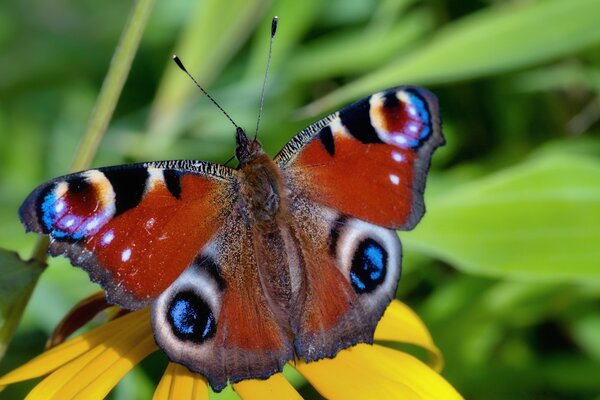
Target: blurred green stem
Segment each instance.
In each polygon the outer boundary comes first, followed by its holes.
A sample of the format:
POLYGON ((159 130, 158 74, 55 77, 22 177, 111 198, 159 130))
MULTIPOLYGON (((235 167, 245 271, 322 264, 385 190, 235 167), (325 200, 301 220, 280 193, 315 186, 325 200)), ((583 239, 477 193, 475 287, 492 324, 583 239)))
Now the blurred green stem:
POLYGON ((155 0, 138 0, 135 5, 129 18, 114 54, 95 107, 90 118, 87 129, 71 167, 72 172, 81 170, 89 167, 108 125, 129 72, 143 32, 155 0))
MULTIPOLYGON (((145 27, 154 4, 154 0, 139 0, 135 4, 117 46, 90 119, 87 128, 71 166, 70 172, 78 171, 89 167, 110 120, 127 77, 145 27)), ((49 241, 47 237, 40 237, 37 242, 31 258, 45 263, 49 241)))
POLYGON ((42 265, 46 266, 47 252, 49 244, 49 238, 46 236, 39 236, 31 256, 31 260, 39 261, 42 265))

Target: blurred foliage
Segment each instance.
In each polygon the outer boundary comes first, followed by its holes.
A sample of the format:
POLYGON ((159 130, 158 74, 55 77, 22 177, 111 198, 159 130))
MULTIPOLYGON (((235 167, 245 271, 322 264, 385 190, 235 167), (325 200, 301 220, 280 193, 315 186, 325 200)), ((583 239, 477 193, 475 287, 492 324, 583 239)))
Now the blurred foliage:
MULTIPOLYGON (((600 136, 600 31, 597 24, 600 7, 598 0, 472 0, 462 1, 372 0, 356 1, 177 0, 157 1, 112 121, 93 165, 98 166, 150 159, 196 159, 223 162, 233 154, 234 137, 231 125, 171 62, 171 53, 178 53, 198 80, 215 96, 241 126, 254 130, 272 15, 280 18, 260 135, 267 152, 274 155, 294 133, 332 109, 382 88, 409 83, 426 85, 440 96, 447 145, 436 153, 427 190, 428 212, 415 232, 401 232, 406 254, 398 297, 412 305, 425 320, 446 358, 445 375, 466 398, 585 399, 600 394, 600 136)), ((25 234, 17 218, 17 208, 30 190, 43 181, 68 171, 132 4, 128 2, 9 0, 0 2, 0 246, 29 259, 36 237, 25 234)), ((50 260, 0 370, 4 372, 41 352, 47 335, 74 303, 97 289, 83 272, 59 258, 50 260)), ((151 392, 164 367, 164 357, 158 354, 145 361, 114 390, 113 398, 144 398, 151 392)), ((21 398, 28 385, 10 387, 2 396, 21 398)), ((2 280, 14 279, 26 285, 24 277, 3 272, 2 280)), ((12 268, 4 260, 1 271, 12 268)))
POLYGON ((38 261, 24 262, 20 259, 16 253, 0 249, 0 299, 3 299, 0 303, 0 359, 4 356, 7 347, 28 302, 30 296, 45 265, 38 261))

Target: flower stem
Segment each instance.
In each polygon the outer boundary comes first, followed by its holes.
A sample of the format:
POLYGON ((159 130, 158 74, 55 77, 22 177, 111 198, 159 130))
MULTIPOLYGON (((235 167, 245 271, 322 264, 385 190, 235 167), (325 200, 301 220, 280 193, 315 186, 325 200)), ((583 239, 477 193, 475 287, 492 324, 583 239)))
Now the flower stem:
POLYGON ((95 107, 90 118, 87 129, 71 167, 72 173, 89 167, 114 111, 131 66, 135 54, 155 0, 138 0, 131 13, 114 54, 95 107))

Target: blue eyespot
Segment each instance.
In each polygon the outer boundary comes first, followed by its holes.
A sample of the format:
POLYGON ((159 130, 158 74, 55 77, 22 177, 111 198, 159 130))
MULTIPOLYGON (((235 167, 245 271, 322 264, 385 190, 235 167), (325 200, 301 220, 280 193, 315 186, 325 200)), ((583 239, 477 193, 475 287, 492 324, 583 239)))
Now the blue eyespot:
POLYGON ((368 293, 374 290, 384 282, 387 270, 386 268, 388 255, 385 249, 379 243, 374 240, 369 238, 360 243, 357 250, 354 255, 352 262, 350 274, 351 283, 357 293, 368 293))
POLYGON ((45 232, 51 232, 53 229, 53 224, 56 219, 56 213, 53 207, 56 201, 56 197, 53 191, 49 190, 43 195, 43 199, 39 206, 41 219, 45 232))
POLYGON ((52 185, 43 196, 39 208, 39 214, 42 226, 44 232, 50 234, 53 238, 58 239, 80 240, 84 237, 84 233, 76 228, 80 227, 82 222, 80 218, 74 215, 69 215, 68 207, 64 200, 58 198, 55 194, 52 185))
POLYGON ((430 124, 430 116, 424 101, 421 97, 414 93, 409 91, 409 97, 411 102, 416 109, 420 119, 423 123, 423 127, 420 133, 419 137, 419 141, 424 139, 428 137, 431 131, 430 124))
POLYGON ((92 185, 81 176, 76 176, 60 182, 60 184, 67 184, 68 188, 64 194, 57 195, 57 183, 49 185, 40 193, 37 203, 37 215, 43 232, 55 239, 66 241, 78 241, 96 233, 112 218, 113 210, 109 207, 103 206, 92 185))
POLYGON ((194 342, 199 344, 212 337, 216 331, 216 322, 213 314, 208 304, 193 291, 184 291, 177 294, 172 301, 168 309, 168 320, 172 328, 173 333, 181 340, 194 342))

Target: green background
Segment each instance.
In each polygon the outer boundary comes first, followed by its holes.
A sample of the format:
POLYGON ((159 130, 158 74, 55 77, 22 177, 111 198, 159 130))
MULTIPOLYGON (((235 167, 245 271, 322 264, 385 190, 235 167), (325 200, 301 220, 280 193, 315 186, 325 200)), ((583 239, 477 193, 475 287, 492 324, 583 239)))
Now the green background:
MULTIPOLYGON (((439 96, 447 144, 435 154, 426 193, 427 213, 415 231, 399 233, 406 251, 398 297, 413 307, 425 321, 447 360, 443 375, 468 399, 599 399, 600 384, 600 0, 493 1, 413 0, 349 1, 157 0, 112 120, 92 166, 161 159, 194 159, 224 162, 234 153, 234 130, 227 120, 170 61, 175 50, 199 82, 204 85, 241 126, 254 130, 272 15, 280 16, 259 138, 272 156, 298 131, 327 112, 378 90, 407 83, 427 86, 439 96)), ((11 0, 0 2, 0 247, 17 250, 24 259, 30 258, 36 236, 24 234, 16 209, 38 183, 68 172, 133 2, 117 1, 71 1, 11 0)), ((84 273, 58 257, 42 275, 0 370, 8 371, 42 351, 47 336, 74 303, 97 290, 84 273)), ((0 290, 3 318, 17 307, 37 273, 4 256, 0 268, 0 290)), ((167 361, 157 353, 128 375, 112 394, 114 398, 145 398, 151 394, 167 361)), ((21 398, 31 383, 10 386, 0 398, 21 398)))

